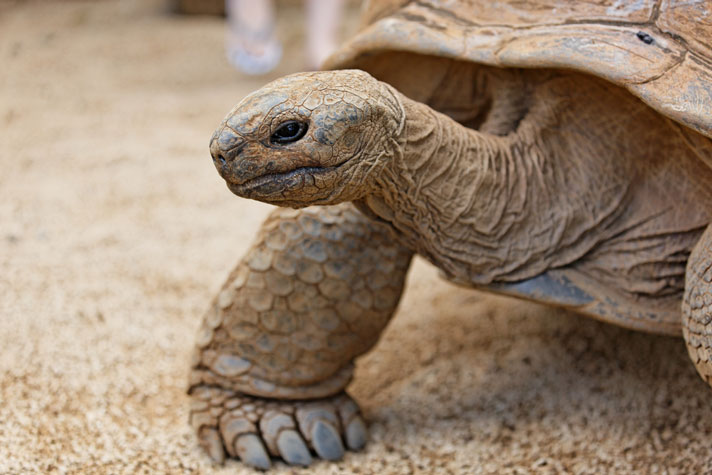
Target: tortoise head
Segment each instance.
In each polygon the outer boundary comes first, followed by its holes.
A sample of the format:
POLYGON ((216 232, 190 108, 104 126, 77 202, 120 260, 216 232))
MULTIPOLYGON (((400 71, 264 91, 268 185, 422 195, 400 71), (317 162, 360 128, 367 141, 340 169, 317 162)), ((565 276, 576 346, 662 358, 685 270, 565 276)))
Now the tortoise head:
POLYGON ((391 155, 404 123, 404 113, 397 95, 391 87, 358 70, 343 70, 294 74, 278 79, 246 97, 231 111, 214 133, 210 146, 214 164, 232 192, 240 196, 283 206, 301 207, 313 204, 330 204, 357 199, 367 194, 375 176, 391 155))

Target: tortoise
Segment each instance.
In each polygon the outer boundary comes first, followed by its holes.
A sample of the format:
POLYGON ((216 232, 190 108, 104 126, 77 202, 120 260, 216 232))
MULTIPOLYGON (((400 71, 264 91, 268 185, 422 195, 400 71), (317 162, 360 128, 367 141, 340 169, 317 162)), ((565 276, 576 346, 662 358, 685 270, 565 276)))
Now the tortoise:
POLYGON ((689 354, 702 378, 712 384, 712 48, 712 15, 709 2, 535 0, 530 2, 457 0, 453 2, 392 0, 366 3, 362 29, 328 60, 324 71, 300 73, 275 80, 242 100, 217 128, 209 145, 214 164, 233 194, 278 205, 261 228, 250 250, 229 276, 206 315, 200 329, 190 375, 191 421, 202 447, 218 462, 229 455, 257 468, 269 468, 272 456, 297 465, 309 465, 314 457, 335 460, 366 445, 367 429, 357 405, 343 390, 352 378, 353 360, 373 346, 397 307, 410 261, 416 253, 438 267, 447 279, 465 286, 562 307, 620 326, 654 333, 684 336, 689 354))

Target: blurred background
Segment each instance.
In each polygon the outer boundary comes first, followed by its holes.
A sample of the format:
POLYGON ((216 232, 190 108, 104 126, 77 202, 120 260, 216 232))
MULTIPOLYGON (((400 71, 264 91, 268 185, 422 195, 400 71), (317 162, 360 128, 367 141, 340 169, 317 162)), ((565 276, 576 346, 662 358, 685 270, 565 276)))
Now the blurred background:
MULTIPOLYGON (((104 0, 0 1, 0 473, 241 473, 245 469, 235 461, 216 467, 199 450, 187 422, 186 373, 195 333, 209 301, 245 250, 270 207, 232 196, 212 166, 207 146, 214 128, 240 98, 273 78, 311 67, 306 38, 307 8, 303 1, 275 1, 275 33, 281 47, 281 61, 265 75, 247 75, 229 62, 230 28, 219 0, 104 0)), ((688 360, 682 340, 633 333, 558 310, 483 295, 442 282, 433 268, 417 259, 398 313, 376 348, 359 361, 351 393, 362 406, 370 424, 371 441, 365 453, 349 454, 339 464, 318 463, 309 473, 502 473, 703 472, 708 469, 712 413, 709 391, 688 360)), ((359 3, 345 2, 337 37, 346 38, 357 29, 359 3)))

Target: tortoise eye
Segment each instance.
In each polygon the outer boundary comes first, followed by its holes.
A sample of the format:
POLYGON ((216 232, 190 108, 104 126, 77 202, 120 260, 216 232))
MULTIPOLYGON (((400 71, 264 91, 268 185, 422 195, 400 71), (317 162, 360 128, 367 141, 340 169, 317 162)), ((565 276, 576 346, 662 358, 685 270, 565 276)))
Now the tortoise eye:
POLYGON ((287 121, 279 126, 270 138, 271 143, 276 144, 286 144, 295 142, 302 138, 306 134, 308 127, 307 123, 296 121, 287 121))

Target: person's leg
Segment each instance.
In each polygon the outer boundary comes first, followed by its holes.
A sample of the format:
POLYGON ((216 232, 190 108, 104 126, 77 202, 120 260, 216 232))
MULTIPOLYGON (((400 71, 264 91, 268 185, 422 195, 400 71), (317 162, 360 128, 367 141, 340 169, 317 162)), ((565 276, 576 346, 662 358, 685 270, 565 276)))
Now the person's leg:
POLYGON ((272 0, 226 0, 227 25, 226 46, 226 51, 228 59, 232 65, 241 71, 248 74, 264 74, 275 68, 281 59, 282 49, 276 35, 274 7, 272 0))
POLYGON ((307 16, 308 20, 307 31, 307 49, 308 67, 315 70, 320 68, 325 59, 335 50, 339 39, 338 35, 343 7, 343 0, 309 0, 307 4, 307 16))

